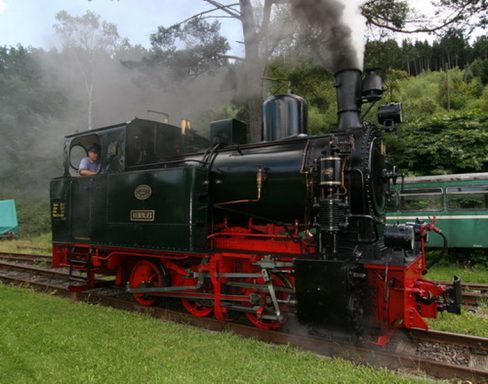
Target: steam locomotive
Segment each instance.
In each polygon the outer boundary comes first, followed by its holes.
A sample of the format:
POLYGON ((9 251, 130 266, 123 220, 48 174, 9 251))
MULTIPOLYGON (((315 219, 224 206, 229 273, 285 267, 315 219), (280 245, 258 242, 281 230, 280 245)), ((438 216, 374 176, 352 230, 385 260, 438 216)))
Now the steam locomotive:
MULTIPOLYGON (((263 104, 262 142, 246 144, 246 125, 233 119, 211 123, 209 141, 184 124, 181 128, 165 123, 141 119, 67 136, 64 147, 64 175, 52 180, 50 187, 54 266, 87 273, 84 285, 71 285, 73 290, 91 289, 97 285, 96 274, 114 275, 116 284, 125 288, 140 305, 151 306, 161 297, 179 299, 187 311, 196 316, 212 316, 223 321, 232 321, 243 313, 254 326, 267 330, 279 329, 292 314, 302 323, 342 330, 351 334, 369 334, 375 343, 384 345, 397 327, 427 329, 425 318, 435 318, 439 310, 460 313, 460 283, 457 278, 451 288, 425 280, 426 265, 424 247, 428 231, 436 228, 432 223, 385 224, 384 209, 389 184, 396 179, 395 171, 387 166, 380 131, 375 125, 361 121, 362 103, 374 103, 382 97, 382 78, 374 71, 363 75, 359 70, 345 70, 336 74, 338 124, 329 134, 307 136, 307 106, 302 98, 290 94, 271 97, 263 104), (77 177, 77 158, 95 143, 101 146, 101 171, 95 176, 77 177)), ((392 122, 398 117, 387 110, 381 119, 392 122)))

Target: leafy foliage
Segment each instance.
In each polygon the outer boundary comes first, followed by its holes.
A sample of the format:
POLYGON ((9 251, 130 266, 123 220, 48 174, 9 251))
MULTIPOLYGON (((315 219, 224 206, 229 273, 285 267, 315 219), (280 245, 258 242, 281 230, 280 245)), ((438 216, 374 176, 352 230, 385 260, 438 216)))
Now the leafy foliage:
POLYGON ((201 18, 194 18, 183 24, 179 24, 168 27, 159 26, 157 32, 151 35, 151 43, 153 51, 147 62, 153 64, 169 69, 172 75, 182 79, 214 71, 227 63, 226 53, 230 48, 226 38, 220 35, 220 23, 217 21, 210 23, 201 18))
POLYGON ((428 119, 414 120, 399 127, 396 133, 385 137, 390 158, 403 170, 420 175, 488 171, 488 116, 474 113, 461 113, 449 115, 438 115, 428 119))
MULTIPOLYGON (((484 36, 479 36, 471 45, 463 30, 454 29, 450 29, 438 39, 431 43, 427 41, 417 41, 413 42, 405 38, 400 45, 395 39, 373 40, 368 41, 366 45, 365 58, 365 68, 372 68, 378 67, 387 70, 395 69, 404 71, 411 75, 418 75, 425 71, 438 71, 443 70, 447 67, 451 69, 457 67, 461 69, 468 67, 474 62, 478 60, 483 60, 488 58, 488 37, 484 36)), ((480 76, 482 72, 478 72, 475 76, 480 76)))
POLYGON ((467 70, 467 74, 468 78, 474 78, 478 77, 483 85, 488 85, 488 59, 481 59, 479 58, 474 61, 470 65, 467 70))

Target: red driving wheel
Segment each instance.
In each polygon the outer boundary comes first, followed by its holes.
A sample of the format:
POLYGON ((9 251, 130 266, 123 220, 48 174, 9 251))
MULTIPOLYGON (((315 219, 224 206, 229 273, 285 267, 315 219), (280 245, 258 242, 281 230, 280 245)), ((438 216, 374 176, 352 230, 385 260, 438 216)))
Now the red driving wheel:
MULTIPOLYGON (((181 298, 181 302, 183 306, 188 312, 194 316, 199 317, 205 317, 211 314, 213 310, 213 306, 211 302, 209 307, 209 303, 204 300, 194 300, 181 298)), ((188 278, 175 273, 172 277, 172 286, 195 286, 197 283, 197 279, 193 278, 188 278)), ((187 291, 190 293, 195 293, 192 291, 187 291)), ((184 294, 184 290, 180 293, 184 294)))
POLYGON ((203 303, 199 301, 194 301, 186 299, 181 299, 182 304, 187 311, 194 316, 199 317, 205 317, 211 314, 213 310, 213 306, 208 306, 203 303))
MULTIPOLYGON (((248 295, 252 294, 257 295, 259 302, 260 310, 256 313, 246 313, 246 316, 251 323, 258 328, 265 330, 275 330, 281 328, 286 320, 285 318, 282 321, 276 320, 263 319, 262 316, 268 313, 274 313, 274 308, 268 290, 263 288, 244 288, 244 294, 248 295)), ((271 280, 275 288, 288 288, 292 286, 285 277, 274 274, 270 274, 271 280)), ((278 300, 286 300, 289 298, 290 294, 286 292, 274 291, 278 300)), ((248 282, 261 285, 267 285, 263 278, 257 278, 255 279, 250 279, 248 282)), ((282 316, 286 316, 287 306, 280 304, 280 307, 282 316)))
MULTIPOLYGON (((140 260, 132 268, 129 282, 131 288, 144 287, 159 287, 163 286, 163 271, 161 266, 155 262, 148 260, 140 260)), ((140 304, 144 306, 151 306, 156 303, 157 297, 142 293, 133 294, 133 298, 140 304)))

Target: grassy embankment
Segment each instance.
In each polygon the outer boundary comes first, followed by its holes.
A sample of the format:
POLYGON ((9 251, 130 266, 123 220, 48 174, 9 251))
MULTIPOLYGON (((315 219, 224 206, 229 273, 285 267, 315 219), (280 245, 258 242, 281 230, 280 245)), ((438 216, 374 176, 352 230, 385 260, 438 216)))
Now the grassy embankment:
MULTIPOLYGON (((460 316, 447 313, 440 313, 437 319, 429 320, 429 324, 432 328, 445 331, 488 337, 488 302, 483 302, 474 310, 463 308, 460 316)), ((488 283, 488 269, 481 265, 469 267, 455 266, 444 261, 432 267, 425 277, 432 280, 451 281, 455 275, 460 277, 462 281, 474 283, 488 283)))
POLYGON ((225 383, 349 383, 354 382, 377 383, 394 383, 421 382, 426 380, 395 374, 386 370, 359 366, 343 360, 322 358, 310 353, 299 351, 289 346, 275 346, 225 333, 215 333, 173 323, 160 321, 137 314, 81 303, 77 303, 27 290, 0 286, 0 374, 0 382, 4 384, 33 382, 44 383, 200 383, 204 382, 225 383))
POLYGON ((478 307, 474 311, 463 308, 461 315, 457 315, 446 313, 440 313, 437 319, 428 320, 429 326, 433 329, 450 332, 473 335, 475 336, 488 337, 488 302, 484 302, 478 307))
POLYGON ((454 265, 436 265, 429 270, 426 276, 428 279, 446 281, 452 281, 455 275, 460 277, 463 282, 478 283, 483 283, 488 284, 488 269, 484 267, 480 266, 468 267, 461 267, 454 265))
MULTIPOLYGON (((0 240, 0 251, 5 252, 51 254, 51 241, 49 207, 48 203, 37 201, 31 201, 25 198, 19 198, 16 200, 18 221, 20 230, 19 239, 13 240, 0 240)), ((9 194, 1 198, 11 198, 9 194)))
POLYGON ((47 233, 35 236, 26 238, 20 237, 19 239, 11 240, 0 240, 0 252, 26 253, 39 254, 51 254, 51 233, 47 233))

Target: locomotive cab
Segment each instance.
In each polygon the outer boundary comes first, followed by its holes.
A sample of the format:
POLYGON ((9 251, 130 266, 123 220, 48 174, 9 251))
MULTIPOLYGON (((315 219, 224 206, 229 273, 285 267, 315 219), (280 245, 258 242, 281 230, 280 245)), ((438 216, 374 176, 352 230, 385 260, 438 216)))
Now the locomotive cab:
POLYGON ((196 247, 206 249, 205 234, 206 206, 193 197, 206 189, 207 174, 195 167, 191 159, 182 160, 181 156, 208 146, 208 141, 193 132, 183 135, 178 127, 149 120, 135 119, 129 122, 67 136, 64 148, 64 176, 53 180, 51 184, 51 197, 53 241, 66 251, 61 245, 77 243, 88 246, 94 244, 110 246, 133 246, 167 248, 174 250, 180 247, 184 249, 196 247), (94 176, 80 177, 78 170, 79 162, 93 144, 100 144, 100 171, 94 176), (161 162, 171 162, 185 166, 160 169, 161 162), (199 243, 194 235, 199 231, 203 234, 199 243), (153 238, 144 245, 139 245, 146 238, 153 238), (154 168, 152 172, 140 172, 140 170, 154 168), (170 232, 167 238, 158 234, 170 232), (193 206, 188 206, 188 201, 193 201, 193 206), (198 230, 191 229, 198 224, 198 230))

